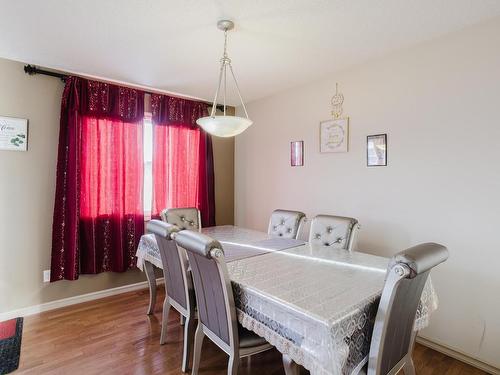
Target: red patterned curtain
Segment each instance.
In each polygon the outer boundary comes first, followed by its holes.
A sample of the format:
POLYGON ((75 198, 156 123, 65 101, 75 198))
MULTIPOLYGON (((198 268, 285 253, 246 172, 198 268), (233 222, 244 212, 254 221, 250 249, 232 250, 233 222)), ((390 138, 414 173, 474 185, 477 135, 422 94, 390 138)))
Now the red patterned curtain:
POLYGON ((151 95, 153 130, 153 194, 152 215, 156 218, 164 208, 177 207, 196 207, 201 211, 203 227, 215 225, 214 170, 211 137, 196 125, 196 119, 208 115, 207 107, 205 103, 161 95, 151 95))
POLYGON ((68 77, 62 98, 55 203, 53 226, 51 281, 66 279, 75 280, 81 274, 93 274, 106 271, 122 272, 135 266, 135 251, 144 227, 142 197, 143 175, 143 152, 142 123, 144 115, 144 92, 136 90, 75 77, 68 77))

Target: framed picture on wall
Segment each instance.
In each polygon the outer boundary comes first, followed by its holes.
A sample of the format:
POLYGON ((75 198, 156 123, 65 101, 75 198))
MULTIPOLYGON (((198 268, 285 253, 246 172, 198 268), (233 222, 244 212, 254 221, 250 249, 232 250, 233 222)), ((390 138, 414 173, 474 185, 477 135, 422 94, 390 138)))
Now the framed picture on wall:
POLYGON ((19 118, 7 117, 0 116, 0 150, 19 151, 27 151, 28 137, 28 120, 19 118))
POLYGON ((346 152, 348 151, 349 131, 349 118, 340 118, 320 122, 320 153, 335 153, 346 152))
POLYGON ((292 141, 291 144, 291 166, 303 166, 304 164, 304 157, 303 150, 304 142, 302 141, 292 141))
POLYGON ((375 135, 371 135, 367 136, 367 166, 387 166, 387 134, 379 134, 375 135))

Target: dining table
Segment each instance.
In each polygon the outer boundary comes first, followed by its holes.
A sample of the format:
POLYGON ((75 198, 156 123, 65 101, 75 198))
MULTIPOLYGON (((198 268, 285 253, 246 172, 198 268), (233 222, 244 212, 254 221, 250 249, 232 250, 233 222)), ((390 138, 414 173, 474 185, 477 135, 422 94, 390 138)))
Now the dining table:
MULTIPOLYGON (((390 259, 366 253, 310 244, 302 240, 273 237, 266 233, 235 226, 217 226, 201 229, 203 233, 218 240, 221 244, 234 292, 238 321, 244 327, 263 337, 280 352, 315 375, 342 375, 355 373, 367 363, 374 322, 390 259)), ((148 312, 152 312, 156 296, 156 284, 153 265, 162 269, 161 259, 154 235, 148 234, 142 236, 136 255, 138 267, 145 271, 150 287, 150 304, 148 312)), ((414 324, 415 333, 428 325, 431 313, 437 309, 438 300, 430 278, 424 287, 414 324)))

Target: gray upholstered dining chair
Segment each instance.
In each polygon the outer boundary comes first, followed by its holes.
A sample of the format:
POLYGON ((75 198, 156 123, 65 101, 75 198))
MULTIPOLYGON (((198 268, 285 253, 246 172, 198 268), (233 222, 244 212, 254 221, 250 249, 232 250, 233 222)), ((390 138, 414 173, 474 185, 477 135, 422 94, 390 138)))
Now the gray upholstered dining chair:
POLYGON ((217 241, 203 234, 188 230, 179 232, 175 236, 175 240, 178 246, 186 250, 192 274, 198 310, 198 324, 195 335, 192 374, 197 375, 201 357, 202 344, 205 335, 220 348, 229 355, 228 375, 237 374, 240 357, 246 357, 273 348, 266 340, 239 325, 237 321, 233 292, 227 269, 221 244, 217 241))
MULTIPOLYGON (((404 375, 415 375, 415 369, 411 356, 417 332, 413 329, 417 310, 420 302, 423 289, 432 268, 447 260, 448 256, 448 251, 446 247, 433 243, 424 243, 402 251, 394 256, 390 261, 382 294, 378 308, 371 340, 368 362, 365 366, 352 374, 357 375, 394 375, 404 368, 404 375)), ((300 367, 287 356, 283 355, 283 361, 286 375, 298 375, 300 367)))
POLYGON ((187 208, 172 208, 164 209, 160 214, 162 220, 166 222, 177 226, 182 230, 186 229, 193 230, 201 230, 201 216, 200 212, 197 208, 193 207, 189 207, 187 208))
POLYGON ((309 243, 324 246, 330 246, 334 248, 338 248, 352 251, 359 228, 358 220, 348 217, 328 215, 318 215, 312 219, 309 235, 309 243))
POLYGON ((446 247, 433 243, 424 243, 405 250, 395 255, 391 260, 378 309, 371 341, 369 357, 367 365, 359 374, 378 375, 392 375, 404 368, 405 375, 415 375, 415 369, 411 356, 416 334, 414 327, 415 316, 419 305, 423 289, 432 268, 447 260, 448 256, 448 251, 446 247))
POLYGON ((151 220, 147 225, 148 232, 154 234, 157 242, 161 257, 165 281, 165 298, 163 308, 160 344, 166 343, 168 317, 171 306, 181 314, 186 320, 184 326, 184 343, 183 348, 182 371, 186 372, 189 366, 190 354, 190 349, 193 343, 195 328, 195 296, 186 253, 183 249, 179 249, 172 237, 180 230, 174 225, 158 220, 151 220))
MULTIPOLYGON (((161 219, 167 223, 172 224, 176 226, 181 230, 189 229, 190 230, 196 230, 201 231, 202 227, 201 222, 201 212, 195 207, 185 207, 183 208, 168 208, 163 210, 160 214, 161 219)), ((185 324, 185 318, 182 314, 180 318, 181 325, 185 324)))
POLYGON ((290 238, 297 239, 301 229, 306 217, 304 213, 297 211, 291 211, 287 210, 277 209, 271 215, 268 230, 268 234, 275 236, 286 238, 290 238))

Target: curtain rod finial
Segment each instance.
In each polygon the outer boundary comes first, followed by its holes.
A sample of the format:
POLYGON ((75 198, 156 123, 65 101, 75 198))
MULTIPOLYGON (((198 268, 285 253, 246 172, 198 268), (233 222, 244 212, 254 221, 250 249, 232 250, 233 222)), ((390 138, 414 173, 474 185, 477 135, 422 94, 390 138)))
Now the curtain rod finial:
POLYGON ((29 75, 33 75, 36 74, 37 69, 36 66, 27 64, 27 65, 24 66, 24 72, 29 75))

